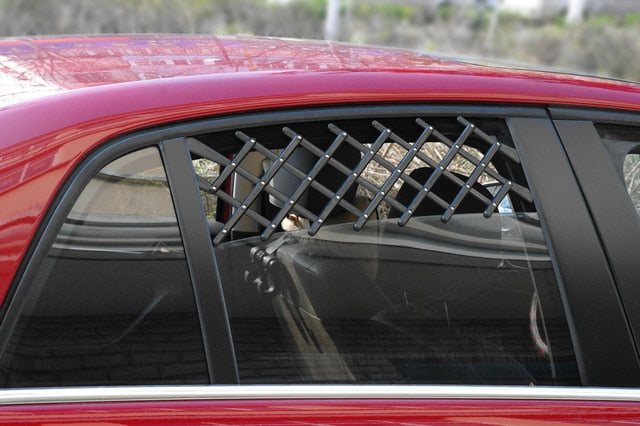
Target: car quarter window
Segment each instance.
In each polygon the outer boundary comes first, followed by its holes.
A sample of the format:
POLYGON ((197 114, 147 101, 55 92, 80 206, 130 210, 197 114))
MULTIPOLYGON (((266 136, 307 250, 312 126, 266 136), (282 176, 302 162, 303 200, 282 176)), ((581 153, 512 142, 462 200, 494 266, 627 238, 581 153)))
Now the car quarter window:
POLYGON ((33 267, 37 270, 28 284, 26 295, 13 322, 10 337, 4 340, 0 361, 2 386, 9 387, 126 384, 161 384, 208 383, 208 377, 203 345, 186 261, 170 193, 158 148, 150 147, 127 154, 106 165, 90 180, 77 198, 52 242, 45 257, 33 267))
POLYGON ((205 160, 220 165, 217 173, 208 176, 195 166, 200 189, 216 199, 218 215, 209 224, 230 321, 240 383, 347 383, 579 385, 575 356, 545 237, 516 151, 503 119, 417 115, 404 117, 340 117, 325 120, 282 122, 262 126, 250 125, 229 126, 223 131, 191 137, 187 142, 194 162, 205 160))

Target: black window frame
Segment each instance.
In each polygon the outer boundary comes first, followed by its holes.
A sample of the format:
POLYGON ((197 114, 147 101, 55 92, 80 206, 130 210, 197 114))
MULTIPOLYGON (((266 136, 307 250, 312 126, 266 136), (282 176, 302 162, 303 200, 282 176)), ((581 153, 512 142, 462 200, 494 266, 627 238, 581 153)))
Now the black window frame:
POLYGON ((581 304, 580 285, 587 272, 581 269, 585 261, 596 262, 597 274, 603 278, 591 291, 590 298, 608 300, 611 306, 620 308, 611 297, 611 289, 615 288, 602 247, 588 210, 559 139, 552 126, 547 110, 537 107, 471 105, 387 104, 389 105, 322 107, 237 114, 166 125, 134 132, 105 143, 88 155, 66 181, 38 230, 2 307, 2 331, 15 320, 20 310, 20 301, 26 293, 37 263, 44 255, 71 206, 88 181, 107 163, 120 156, 144 147, 157 146, 161 151, 173 198, 194 288, 197 308, 202 330, 211 383, 237 383, 237 368, 229 324, 225 311, 223 294, 219 284, 209 287, 204 281, 212 270, 218 275, 211 242, 199 237, 206 227, 205 216, 184 138, 195 135, 275 123, 292 123, 332 118, 378 118, 408 116, 459 116, 503 119, 507 123, 523 163, 524 169, 545 234, 571 334, 583 385, 598 386, 637 386, 640 381, 640 369, 635 348, 628 335, 620 331, 621 324, 627 324, 623 311, 614 310, 605 320, 591 318, 589 308, 581 304), (586 248, 587 255, 576 254, 568 241, 576 241, 563 226, 565 219, 576 215, 585 234, 580 241, 597 242, 597 246, 586 248), (618 348, 593 341, 589 336, 594 324, 610 330, 610 340, 620 339, 618 348), (570 195, 574 205, 559 208, 563 201, 553 193, 558 190, 570 195), (200 210, 185 208, 200 203, 200 210), (211 306, 219 307, 215 313, 211 306))

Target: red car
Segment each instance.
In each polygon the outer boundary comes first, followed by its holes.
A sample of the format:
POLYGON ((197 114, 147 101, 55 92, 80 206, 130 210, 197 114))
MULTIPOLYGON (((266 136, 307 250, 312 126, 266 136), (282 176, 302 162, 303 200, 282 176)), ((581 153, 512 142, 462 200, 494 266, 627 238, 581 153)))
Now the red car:
POLYGON ((470 65, 406 51, 315 41, 197 36, 99 36, 0 40, 0 393, 0 422, 7 424, 255 424, 610 423, 640 422, 640 267, 640 85, 578 76, 470 65))

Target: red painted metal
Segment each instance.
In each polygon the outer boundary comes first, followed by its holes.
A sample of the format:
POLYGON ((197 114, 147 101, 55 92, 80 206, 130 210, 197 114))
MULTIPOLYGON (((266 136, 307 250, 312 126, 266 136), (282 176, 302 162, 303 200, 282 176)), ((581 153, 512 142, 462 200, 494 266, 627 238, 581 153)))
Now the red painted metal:
POLYGON ((252 38, 221 38, 201 36, 96 36, 92 37, 8 39, 0 41, 0 198, 0 300, 4 297, 30 242, 62 182, 85 155, 105 141, 125 132, 170 122, 237 112, 301 106, 399 102, 479 102, 532 105, 565 105, 633 110, 640 111, 640 85, 582 77, 492 68, 441 60, 411 52, 324 42, 305 42, 252 38))
POLYGON ((620 402, 578 402, 554 401, 486 400, 295 400, 190 401, 184 402, 169 401, 149 402, 54 404, 0 407, 0 425, 34 425, 67 424, 100 425, 110 424, 127 425, 256 425, 392 425, 431 425, 435 424, 508 425, 630 424, 640 424, 640 408, 637 404, 620 402))
MULTIPOLYGON (((447 87, 443 93, 456 93, 460 96, 476 96, 480 99, 493 100, 492 94, 499 97, 527 93, 533 98, 553 94, 557 88, 550 90, 549 85, 592 87, 608 90, 599 96, 600 100, 619 101, 618 96, 610 90, 639 93, 636 85, 564 74, 552 74, 530 71, 493 68, 440 59, 427 55, 401 50, 358 46, 340 43, 313 41, 296 41, 267 38, 223 38, 207 36, 148 36, 107 36, 51 38, 0 39, 0 74, 4 75, 0 89, 0 104, 10 104, 24 99, 37 98, 58 92, 95 86, 178 77, 205 75, 234 75, 250 73, 296 73, 377 72, 446 74, 482 77, 507 77, 508 84, 495 83, 487 87, 476 83, 475 90, 481 94, 473 95, 463 88, 447 87), (527 87, 526 80, 544 84, 527 87)), ((314 84, 296 87, 306 93, 336 92, 329 81, 329 86, 314 84)), ((385 87, 375 87, 365 79, 358 79, 369 90, 379 91, 385 87)), ((576 100, 586 101, 589 94, 576 93, 576 100)))
MULTIPOLYGON (((270 39, 185 36, 98 36, 69 38, 39 38, 0 40, 0 243, 0 300, 4 297, 33 238, 62 182, 88 153, 107 140, 127 132, 171 122, 230 113, 312 105, 339 105, 387 102, 451 102, 594 107, 640 111, 640 85, 565 75, 491 68, 441 60, 410 52, 323 42, 299 42, 270 39)), ((621 402, 466 400, 434 400, 327 400, 191 401, 55 404, 0 406, 0 424, 124 424, 128 425, 191 424, 441 424, 530 424, 627 423, 640 422, 640 405, 621 402)))

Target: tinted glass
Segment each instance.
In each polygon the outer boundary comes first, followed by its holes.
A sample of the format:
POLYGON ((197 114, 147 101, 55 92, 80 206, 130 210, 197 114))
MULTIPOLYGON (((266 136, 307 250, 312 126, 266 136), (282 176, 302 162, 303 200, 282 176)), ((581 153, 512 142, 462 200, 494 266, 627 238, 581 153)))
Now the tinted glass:
POLYGON ((171 197, 157 148, 148 148, 127 155, 104 167, 87 185, 75 202, 53 242, 46 257, 39 261, 34 279, 28 283, 28 297, 14 302, 23 304, 19 316, 13 324, 10 340, 5 345, 0 362, 3 374, 2 383, 5 387, 169 383, 206 383, 208 379, 203 346, 186 262, 171 197))
POLYGON ((241 383, 382 383, 579 384, 574 353, 551 261, 535 207, 506 126, 499 120, 481 120, 476 128, 461 118, 430 120, 437 132, 420 120, 396 118, 382 124, 368 120, 294 124, 275 128, 240 129, 224 147, 237 146, 235 154, 217 148, 226 135, 191 140, 193 158, 206 157, 221 164, 219 178, 200 187, 217 195, 226 208, 211 228, 230 318, 241 383), (421 192, 431 193, 420 200, 421 192))

